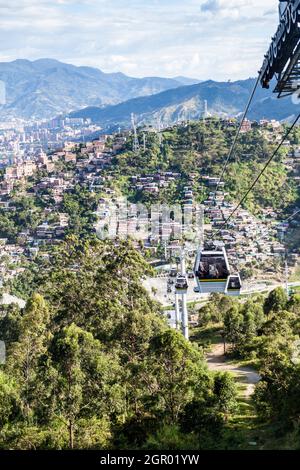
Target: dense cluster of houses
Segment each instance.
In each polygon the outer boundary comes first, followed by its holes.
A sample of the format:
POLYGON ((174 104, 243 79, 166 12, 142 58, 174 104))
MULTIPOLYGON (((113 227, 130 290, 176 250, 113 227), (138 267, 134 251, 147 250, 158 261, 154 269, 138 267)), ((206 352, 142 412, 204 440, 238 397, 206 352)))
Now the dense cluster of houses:
MULTIPOLYGON (((254 216, 246 210, 241 208, 236 212, 228 225, 224 227, 224 221, 228 220, 236 205, 227 201, 228 194, 220 190, 216 192, 210 192, 208 198, 205 202, 204 216, 211 222, 205 227, 206 231, 205 236, 208 240, 213 238, 212 235, 218 232, 218 241, 214 242, 217 247, 225 246, 228 257, 231 263, 241 269, 246 266, 250 267, 258 265, 265 268, 269 265, 267 271, 272 272, 270 261, 276 257, 279 261, 284 258, 286 251, 285 245, 282 243, 281 230, 281 224, 278 223, 277 214, 270 208, 263 209, 263 218, 258 218, 254 216)), ((289 256, 289 263, 292 267, 298 262, 298 254, 294 253, 289 256)))
POLYGON ((160 189, 169 187, 171 183, 176 181, 181 177, 181 173, 171 172, 163 172, 149 175, 133 175, 131 178, 132 188, 138 191, 141 191, 147 193, 152 193, 156 194, 159 193, 160 189))
POLYGON ((41 222, 31 230, 24 230, 17 235, 17 243, 12 243, 4 238, 0 239, 0 281, 15 275, 22 271, 22 262, 38 255, 47 258, 47 246, 60 243, 67 231, 69 224, 69 216, 61 210, 61 204, 64 194, 69 192, 78 184, 82 184, 92 191, 98 189, 103 189, 106 194, 111 197, 113 191, 106 187, 110 177, 103 177, 103 169, 110 165, 114 152, 111 147, 107 147, 106 143, 108 136, 104 136, 99 140, 85 144, 75 143, 65 143, 63 147, 49 155, 40 150, 35 155, 32 160, 25 160, 21 159, 4 169, 3 175, 0 185, 0 209, 3 214, 9 215, 15 213, 16 209, 12 195, 16 189, 20 195, 40 198, 44 203, 39 215, 41 222), (30 183, 29 194, 27 187, 29 181, 30 183))

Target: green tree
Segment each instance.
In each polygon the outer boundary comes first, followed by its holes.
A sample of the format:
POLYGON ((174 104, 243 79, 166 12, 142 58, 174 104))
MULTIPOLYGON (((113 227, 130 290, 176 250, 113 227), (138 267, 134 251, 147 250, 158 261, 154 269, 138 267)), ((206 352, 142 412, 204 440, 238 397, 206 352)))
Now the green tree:
POLYGON ((215 403, 216 409, 220 412, 224 414, 226 421, 228 418, 230 413, 236 409, 237 405, 237 393, 235 384, 233 378, 227 373, 220 373, 215 376, 214 381, 214 385, 213 392, 214 390, 215 403))
MULTIPOLYGON (((5 425, 14 422, 14 420, 18 418, 20 414, 20 406, 18 392, 19 392, 17 383, 6 374, 0 370, 0 427, 3 429, 5 425)), ((1 443, 1 437, 0 440, 1 443)))
POLYGON ((118 364, 111 358, 105 354, 99 341, 94 339, 91 334, 72 324, 56 334, 50 347, 53 384, 52 395, 52 407, 53 419, 56 415, 68 429, 69 441, 68 446, 72 449, 79 446, 80 440, 85 434, 84 443, 89 435, 89 447, 100 447, 107 444, 111 435, 110 432, 108 415, 115 413, 122 402, 121 391, 116 382, 116 378, 119 371, 118 364))
POLYGON ((239 305, 235 305, 226 312, 224 319, 224 329, 225 337, 226 341, 233 344, 234 349, 238 345, 241 340, 243 333, 243 325, 244 319, 242 314, 239 309, 239 305))
POLYGON ((156 337, 152 341, 150 352, 150 357, 153 380, 156 385, 154 389, 156 391, 152 395, 153 402, 158 408, 158 412, 164 416, 167 422, 175 424, 180 413, 188 402, 192 401, 195 395, 198 397, 203 396, 208 392, 210 385, 210 379, 205 367, 202 354, 193 346, 185 340, 181 334, 172 330, 167 331, 156 337))
POLYGON ((278 312, 285 309, 287 304, 288 300, 287 294, 283 288, 279 287, 270 292, 265 302, 264 307, 265 314, 268 314, 273 311, 274 312, 278 312))
POLYGON ((20 396, 22 400, 23 411, 26 419, 30 419, 33 411, 32 407, 36 399, 36 383, 39 359, 46 353, 50 334, 48 329, 50 318, 49 310, 47 305, 42 296, 38 294, 34 294, 28 301, 23 315, 20 321, 18 339, 15 343, 11 344, 9 352, 7 367, 10 372, 15 376, 20 385, 20 396))

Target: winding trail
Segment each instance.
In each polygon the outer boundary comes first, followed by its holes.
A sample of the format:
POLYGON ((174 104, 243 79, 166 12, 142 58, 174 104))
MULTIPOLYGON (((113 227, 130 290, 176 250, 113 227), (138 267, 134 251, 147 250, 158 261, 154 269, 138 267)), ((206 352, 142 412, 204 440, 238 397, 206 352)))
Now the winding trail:
POLYGON ((223 343, 219 343, 214 346, 211 352, 207 354, 207 358, 208 368, 213 371, 225 372, 231 372, 236 378, 237 382, 247 386, 243 392, 243 398, 248 399, 254 392, 255 386, 260 380, 260 376, 255 370, 250 367, 242 366, 229 362, 224 355, 224 348, 223 343))

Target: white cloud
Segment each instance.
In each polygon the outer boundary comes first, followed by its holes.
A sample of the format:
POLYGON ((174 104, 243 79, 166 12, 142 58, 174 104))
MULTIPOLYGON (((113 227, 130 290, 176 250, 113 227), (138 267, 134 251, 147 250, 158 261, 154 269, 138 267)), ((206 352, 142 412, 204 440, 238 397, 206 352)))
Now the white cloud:
POLYGON ((95 0, 10 0, 9 4, 0 0, 0 35, 2 60, 12 60, 18 58, 34 59, 44 57, 51 57, 81 65, 93 65, 108 71, 121 71, 135 76, 158 75, 164 76, 187 75, 200 78, 231 79, 243 78, 255 74, 261 63, 271 37, 277 26, 277 0, 195 0, 95 0))

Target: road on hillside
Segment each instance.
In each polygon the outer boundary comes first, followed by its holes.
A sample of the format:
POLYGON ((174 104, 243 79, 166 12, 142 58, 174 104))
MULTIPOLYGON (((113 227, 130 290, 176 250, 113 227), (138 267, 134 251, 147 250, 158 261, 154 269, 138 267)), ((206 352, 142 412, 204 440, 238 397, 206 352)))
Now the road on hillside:
POLYGON ((212 352, 207 355, 207 361, 209 370, 221 372, 229 372, 233 374, 236 378, 237 382, 247 386, 243 394, 245 398, 249 398, 254 392, 255 386, 260 380, 260 376, 255 370, 250 367, 240 366, 229 362, 224 355, 224 346, 222 342, 218 344, 213 346, 212 352))
MULTIPOLYGON (((168 292, 168 276, 161 276, 152 278, 149 277, 144 280, 143 284, 153 299, 157 300, 165 307, 172 307, 175 301, 175 292, 174 285, 171 286, 171 292, 168 292)), ((286 288, 285 284, 280 284, 280 283, 269 285, 263 283, 250 285, 240 292, 243 295, 252 295, 258 293, 267 293, 278 287, 286 288)), ((189 286, 187 298, 188 303, 193 302, 200 302, 204 304, 209 301, 209 295, 196 293, 194 291, 194 287, 196 287, 196 281, 189 279, 189 286)), ((289 287, 300 287, 300 282, 289 283, 289 287)))

